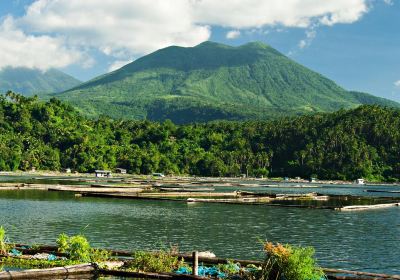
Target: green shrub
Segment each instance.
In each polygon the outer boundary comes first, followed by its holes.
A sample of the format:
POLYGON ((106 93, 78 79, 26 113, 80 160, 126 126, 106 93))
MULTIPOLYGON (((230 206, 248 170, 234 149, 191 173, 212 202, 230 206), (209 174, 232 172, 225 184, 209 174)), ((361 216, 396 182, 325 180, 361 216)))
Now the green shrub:
POLYGON ((75 236, 71 236, 69 240, 69 251, 68 249, 69 256, 71 260, 76 260, 84 262, 90 262, 91 260, 91 252, 92 250, 90 245, 86 238, 82 235, 77 235, 75 236))
POLYGON ((6 255, 10 249, 12 249, 13 246, 9 244, 8 245, 6 241, 7 237, 6 236, 6 232, 3 226, 0 226, 0 255, 6 255))
POLYGON ((257 279, 262 280, 278 279, 283 276, 287 280, 319 280, 324 278, 325 276, 321 268, 317 266, 314 256, 314 249, 311 247, 300 247, 287 245, 283 245, 279 243, 275 245, 269 241, 264 244, 264 249, 267 255, 261 271, 256 273, 259 274, 257 279))
POLYGON ((56 241, 58 247, 58 251, 61 253, 67 253, 69 249, 69 236, 64 233, 60 234, 56 241))
POLYGON ((98 262, 108 260, 110 257, 110 253, 105 250, 95 249, 91 247, 88 241, 85 236, 81 235, 76 235, 70 237, 64 233, 59 235, 57 242, 59 252, 67 254, 70 260, 74 261, 85 262, 98 262))
POLYGON ((5 240, 5 230, 2 225, 0 228, 0 253, 1 255, 5 255, 7 252, 7 246, 5 240))
POLYGON ((1 265, 3 265, 7 267, 11 267, 27 269, 39 269, 43 268, 60 267, 68 265, 73 265, 79 263, 79 262, 68 260, 55 260, 53 261, 34 259, 17 258, 13 257, 6 257, 1 260, 1 265))
POLYGON ((179 260, 178 257, 172 255, 170 252, 162 250, 158 252, 150 252, 138 251, 133 254, 133 260, 128 263, 126 268, 129 270, 136 271, 155 272, 159 273, 164 272, 171 272, 178 269, 180 267, 185 265, 183 260, 179 260))
POLYGON ((111 258, 111 253, 109 251, 102 249, 92 249, 91 256, 91 261, 94 262, 100 262, 108 260, 111 258))
POLYGON ((240 265, 239 263, 235 263, 231 260, 228 260, 226 264, 218 264, 217 266, 218 270, 228 275, 232 275, 237 274, 240 270, 240 265))

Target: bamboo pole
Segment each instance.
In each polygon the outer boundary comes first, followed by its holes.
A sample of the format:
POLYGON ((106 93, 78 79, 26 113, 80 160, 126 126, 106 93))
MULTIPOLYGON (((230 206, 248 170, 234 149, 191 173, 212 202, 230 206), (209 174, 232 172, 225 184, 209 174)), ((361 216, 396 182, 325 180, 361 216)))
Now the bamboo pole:
POLYGON ((155 279, 164 279, 179 280, 192 279, 201 280, 210 279, 208 278, 199 276, 189 275, 182 275, 170 273, 159 273, 133 272, 120 270, 116 270, 100 269, 98 272, 103 275, 119 276, 124 277, 140 278, 155 279))
POLYGON ((30 279, 50 277, 54 278, 54 277, 71 275, 84 274, 94 273, 97 268, 93 265, 89 263, 85 263, 87 264, 71 265, 72 266, 59 267, 43 269, 33 269, 18 271, 6 271, 0 272, 0 280, 7 279, 30 279))
MULTIPOLYGON (((400 275, 391 275, 378 273, 364 272, 355 271, 347 270, 336 269, 324 268, 324 272, 326 273, 341 274, 349 274, 362 276, 377 277, 379 278, 377 279, 400 279, 400 275)), ((342 277, 340 276, 335 276, 338 277, 342 277)))
POLYGON ((194 276, 198 276, 198 251, 194 251, 192 255, 192 261, 193 265, 192 272, 194 276))

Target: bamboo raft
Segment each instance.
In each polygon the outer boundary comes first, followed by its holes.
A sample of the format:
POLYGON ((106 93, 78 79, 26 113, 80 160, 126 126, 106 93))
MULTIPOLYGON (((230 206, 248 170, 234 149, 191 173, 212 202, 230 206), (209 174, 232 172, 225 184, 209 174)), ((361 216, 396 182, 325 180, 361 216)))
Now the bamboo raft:
POLYGON ((400 191, 396 191, 380 190, 374 190, 368 189, 363 191, 366 191, 364 192, 379 193, 400 193, 400 191))
POLYGON ((400 206, 400 202, 394 202, 382 204, 360 205, 341 206, 339 207, 335 206, 291 204, 278 203, 274 203, 274 201, 285 201, 292 200, 292 201, 305 199, 319 201, 321 200, 326 201, 330 197, 317 195, 313 197, 305 195, 299 196, 293 195, 283 196, 259 194, 256 193, 240 192, 219 193, 215 192, 174 192, 162 193, 158 192, 152 193, 145 192, 139 193, 117 193, 83 192, 81 196, 126 199, 149 200, 154 200, 173 201, 187 203, 215 203, 230 204, 253 205, 261 205, 269 207, 301 208, 316 209, 343 211, 355 211, 379 209, 400 206))
POLYGON ((179 187, 162 187, 158 189, 163 192, 208 192, 215 191, 215 189, 213 188, 197 188, 179 187))
POLYGON ((232 192, 175 192, 168 192, 164 193, 158 192, 127 193, 106 193, 100 192, 96 193, 91 191, 82 193, 83 196, 93 196, 106 197, 115 198, 138 199, 147 199, 170 200, 176 200, 176 198, 201 197, 236 197, 238 193, 232 192))
POLYGON ((398 203, 387 203, 383 204, 365 205, 356 205, 340 207, 341 208, 335 208, 335 210, 344 211, 359 211, 364 210, 379 209, 393 207, 398 207, 400 206, 400 202, 396 202, 398 203))
POLYGON ((115 187, 111 186, 107 187, 99 187, 73 186, 53 186, 46 189, 49 191, 62 191, 80 193, 88 192, 97 193, 138 193, 143 191, 143 188, 131 187, 115 187))
POLYGON ((61 191, 70 192, 74 192, 76 197, 85 196, 126 199, 149 200, 161 200, 174 201, 188 203, 221 203, 230 204, 261 205, 275 207, 287 207, 317 209, 326 209, 340 211, 355 211, 381 209, 400 206, 400 201, 394 201, 393 197, 389 203, 362 205, 337 206, 321 205, 288 204, 282 203, 278 201, 294 200, 305 200, 327 201, 331 197, 345 200, 352 199, 358 199, 362 197, 350 196, 338 196, 332 195, 328 196, 315 193, 305 194, 275 194, 251 192, 245 191, 221 192, 205 191, 206 189, 201 187, 185 188, 158 188, 164 191, 152 192, 148 192, 152 185, 147 184, 145 185, 126 186, 118 185, 66 185, 32 184, 4 183, 0 183, 0 190, 18 190, 22 189, 31 190, 61 191))
POLYGON ((22 189, 41 190, 47 190, 48 187, 54 185, 35 184, 17 183, 1 183, 0 186, 0 190, 18 190, 22 189))

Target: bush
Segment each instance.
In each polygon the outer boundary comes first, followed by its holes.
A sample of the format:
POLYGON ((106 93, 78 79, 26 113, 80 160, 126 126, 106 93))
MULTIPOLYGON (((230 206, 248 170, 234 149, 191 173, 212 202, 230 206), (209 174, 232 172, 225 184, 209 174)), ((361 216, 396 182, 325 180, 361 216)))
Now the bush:
POLYGON ((111 255, 109 251, 102 249, 92 249, 91 256, 91 261, 94 262, 100 262, 108 260, 111 258, 111 255))
POLYGON ((56 241, 58 247, 58 251, 62 253, 67 253, 69 249, 69 236, 64 233, 61 233, 56 241))
POLYGON ((218 268, 219 271, 224 273, 228 275, 234 275, 239 273, 240 269, 240 265, 239 263, 235 263, 231 260, 228 260, 226 264, 218 264, 217 268, 218 268))
POLYGON ((283 245, 279 243, 275 245, 269 241, 264 244, 264 250, 267 256, 260 272, 257 272, 260 274, 258 279, 262 280, 277 279, 283 278, 287 280, 317 280, 324 279, 325 276, 321 268, 317 266, 314 256, 315 250, 311 247, 300 247, 287 245, 283 245))
POLYGON ((96 262, 108 260, 110 257, 110 253, 105 250, 95 249, 91 247, 88 241, 85 236, 81 235, 76 235, 70 237, 64 233, 63 233, 58 236, 57 243, 59 252, 67 254, 70 260, 74 261, 85 262, 96 262))
POLYGON ((0 226, 0 255, 5 255, 7 254, 9 250, 13 248, 13 245, 7 244, 6 239, 7 239, 6 234, 6 232, 3 226, 0 226))
MULTIPOLYGON (((45 268, 60 267, 68 265, 73 265, 79 263, 74 261, 68 260, 55 260, 51 261, 45 260, 31 259, 19 258, 11 257, 2 258, 1 263, 1 265, 6 266, 4 267, 9 267, 25 269, 40 269, 45 268)), ((0 266, 0 270, 1 272, 1 268, 0 266)))
POLYGON ((91 247, 89 243, 85 237, 81 235, 78 235, 70 237, 69 242, 69 249, 68 253, 71 260, 78 260, 84 262, 90 262, 91 260, 91 251, 92 251, 91 247))
POLYGON ((153 252, 148 252, 140 251, 133 253, 133 260, 128 263, 126 268, 129 270, 136 271, 154 272, 158 273, 165 272, 171 272, 178 269, 180 267, 185 265, 183 260, 179 260, 178 257, 172 255, 170 252, 161 250, 162 251, 151 253, 153 252))
POLYGON ((5 239, 6 238, 5 234, 5 230, 2 225, 0 228, 0 254, 3 255, 7 254, 8 249, 7 246, 5 239))

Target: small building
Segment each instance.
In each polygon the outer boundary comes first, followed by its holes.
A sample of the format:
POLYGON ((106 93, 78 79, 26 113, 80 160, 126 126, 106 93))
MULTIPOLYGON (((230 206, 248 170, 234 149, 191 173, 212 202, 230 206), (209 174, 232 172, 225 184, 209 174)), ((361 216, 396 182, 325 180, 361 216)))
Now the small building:
POLYGON ((65 168, 63 171, 66 173, 71 173, 71 169, 69 168, 65 168))
POLYGON ((310 183, 316 183, 317 179, 318 178, 311 177, 309 180, 310 183))
POLYGON ((365 183, 364 179, 363 179, 359 178, 361 179, 356 179, 355 183, 358 185, 364 185, 365 183))
POLYGON ((112 172, 107 170, 95 170, 95 176, 99 178, 111 178, 112 176, 112 172))
POLYGON ((152 176, 157 177, 164 177, 166 176, 162 173, 153 173, 152 176))
POLYGON ((116 168, 115 172, 121 174, 126 174, 127 172, 127 170, 122 168, 116 168))

